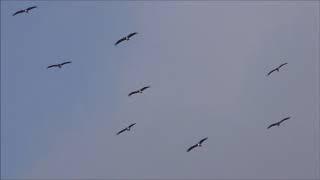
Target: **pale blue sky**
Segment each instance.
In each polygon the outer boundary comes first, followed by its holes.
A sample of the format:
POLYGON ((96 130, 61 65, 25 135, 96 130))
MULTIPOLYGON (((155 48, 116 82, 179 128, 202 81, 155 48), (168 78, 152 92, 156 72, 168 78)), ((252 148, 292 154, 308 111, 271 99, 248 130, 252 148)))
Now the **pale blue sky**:
POLYGON ((319 2, 217 2, 172 2, 58 1, 52 2, 40 1, 1 1, 1 176, 16 178, 208 178, 261 178, 314 179, 319 177, 319 2), (114 47, 115 41, 127 34, 135 31, 140 33, 129 41, 114 47), (186 149, 203 137, 209 137, 203 147, 187 153, 186 149), (268 125, 287 116, 293 117, 279 128, 265 129, 268 125), (128 93, 145 85, 152 85, 143 95, 128 97, 128 93), (284 62, 289 62, 280 72, 266 78, 266 72, 284 62), (60 69, 45 69, 48 65, 62 62, 70 59, 73 63, 60 69), (27 14, 12 16, 15 11, 34 5, 40 7, 27 14), (137 123, 130 132, 115 137, 115 133, 133 122, 137 123))

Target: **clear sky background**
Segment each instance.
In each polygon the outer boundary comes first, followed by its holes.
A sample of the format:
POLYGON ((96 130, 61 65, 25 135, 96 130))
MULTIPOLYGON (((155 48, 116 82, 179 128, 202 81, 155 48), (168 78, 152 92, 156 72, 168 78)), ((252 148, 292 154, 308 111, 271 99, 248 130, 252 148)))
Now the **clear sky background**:
POLYGON ((319 178, 319 2, 273 2, 191 2, 168 2, 62 1, 48 2, 44 1, 1 1, 1 178, 8 178, 186 178, 235 179, 240 178, 265 179, 278 178, 295 179, 319 178), (115 47, 114 43, 120 38, 134 31, 140 32, 130 40, 115 47), (188 153, 186 149, 204 137, 209 137, 202 147, 188 153), (278 128, 265 129, 270 124, 276 122, 287 116, 293 117, 278 128), (128 93, 147 85, 152 85, 144 94, 128 97, 128 93), (34 5, 39 6, 30 13, 12 16, 15 11, 34 5), (45 69, 49 65, 62 62, 67 60, 73 61, 61 69, 45 69), (138 124, 129 132, 116 136, 116 132, 134 122, 138 124), (268 71, 284 62, 289 64, 279 71, 266 78, 268 71))

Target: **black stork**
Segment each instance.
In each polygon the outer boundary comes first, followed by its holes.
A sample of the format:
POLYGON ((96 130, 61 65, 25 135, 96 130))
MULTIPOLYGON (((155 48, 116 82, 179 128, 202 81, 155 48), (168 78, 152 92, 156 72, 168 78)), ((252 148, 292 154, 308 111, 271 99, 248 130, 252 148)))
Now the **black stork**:
POLYGON ((289 63, 284 63, 282 64, 276 68, 270 71, 267 75, 268 76, 274 72, 276 71, 279 72, 279 69, 283 66, 288 64, 289 63))
POLYGON ((71 61, 66 61, 68 62, 65 62, 58 64, 51 65, 47 67, 47 69, 55 67, 62 68, 63 65, 71 63, 71 61))
POLYGON ((18 14, 25 13, 29 13, 29 11, 35 8, 37 8, 37 6, 31 6, 33 7, 28 7, 28 8, 21 10, 17 11, 12 15, 14 16, 18 14))
POLYGON ((287 120, 288 120, 292 117, 287 117, 278 122, 272 124, 267 127, 267 129, 268 129, 274 126, 280 126, 280 124, 287 120))
POLYGON ((128 96, 135 95, 133 94, 141 93, 145 90, 151 87, 152 86, 146 86, 140 89, 129 93, 128 96))
POLYGON ((116 133, 118 134, 115 135, 118 135, 124 132, 125 131, 130 131, 131 129, 136 123, 134 123, 132 124, 127 127, 123 129, 116 133))
POLYGON ((115 44, 115 46, 116 46, 123 41, 125 41, 126 39, 126 41, 130 40, 131 37, 139 33, 135 32, 132 32, 134 33, 131 33, 128 35, 118 40, 115 44))
POLYGON ((202 139, 198 142, 198 143, 188 148, 187 151, 188 152, 197 147, 201 147, 203 142, 207 140, 209 138, 207 137, 202 139))

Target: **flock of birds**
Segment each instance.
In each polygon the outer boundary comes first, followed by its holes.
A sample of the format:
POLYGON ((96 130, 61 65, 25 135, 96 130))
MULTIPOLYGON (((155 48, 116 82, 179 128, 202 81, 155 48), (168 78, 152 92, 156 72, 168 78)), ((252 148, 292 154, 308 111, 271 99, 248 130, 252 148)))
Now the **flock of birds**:
MULTIPOLYGON (((132 37, 138 34, 138 32, 133 32, 124 37, 123 37, 117 41, 116 41, 114 45, 116 46, 121 43, 121 42, 130 40, 131 38, 132 37)), ((187 149, 187 153, 188 152, 192 150, 197 147, 201 147, 203 142, 209 139, 206 137, 202 139, 197 143, 191 146, 187 149)), ((37 8, 37 6, 31 6, 33 7, 28 7, 28 8, 17 11, 13 14, 13 16, 24 13, 26 13, 28 14, 30 10, 37 8)), ((268 126, 267 129, 271 129, 270 128, 275 126, 279 126, 285 121, 289 120, 292 117, 287 117, 283 119, 268 126)), ((72 61, 68 61, 62 63, 50 65, 47 68, 47 69, 56 67, 58 68, 62 68, 64 65, 72 63, 72 61)), ((274 72, 279 72, 282 67, 288 64, 289 63, 284 63, 273 69, 269 72, 268 71, 267 76, 269 76, 274 72)), ((131 96, 135 94, 141 93, 147 89, 151 87, 150 86, 146 86, 138 90, 130 92, 127 96, 131 96)), ((136 123, 132 123, 132 124, 116 133, 116 135, 119 135, 125 132, 126 131, 130 131, 133 126, 137 124, 136 123)))

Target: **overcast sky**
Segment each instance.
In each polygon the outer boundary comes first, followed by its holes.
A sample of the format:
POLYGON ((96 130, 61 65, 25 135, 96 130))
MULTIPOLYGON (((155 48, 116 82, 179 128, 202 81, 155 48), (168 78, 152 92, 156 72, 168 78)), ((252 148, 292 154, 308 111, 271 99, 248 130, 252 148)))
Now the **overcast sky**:
POLYGON ((264 179, 278 178, 295 179, 319 179, 319 21, 319 1, 301 2, 293 1, 271 2, 193 2, 109 1, 57 1, 53 2, 39 1, 1 1, 1 178, 134 178, 183 179, 187 178, 264 179), (132 32, 139 32, 131 40, 114 46, 115 41, 132 32), (205 137, 209 138, 201 147, 187 153, 186 149, 205 137), (12 15, 15 11, 35 5, 39 6, 28 14, 12 15), (45 69, 49 65, 63 62, 68 60, 73 62, 60 69, 45 69), (128 98, 128 93, 147 85, 152 86, 143 93, 128 98), (265 129, 271 124, 288 116, 292 118, 278 127, 265 129), (285 62, 289 64, 267 78, 268 71, 285 62), (116 132, 133 123, 137 123, 131 130, 116 137, 116 132))

